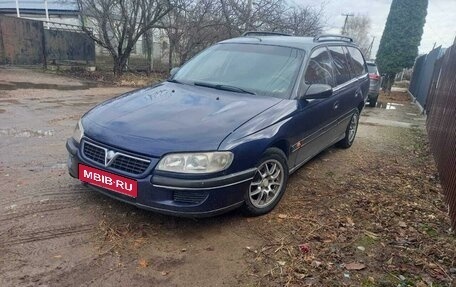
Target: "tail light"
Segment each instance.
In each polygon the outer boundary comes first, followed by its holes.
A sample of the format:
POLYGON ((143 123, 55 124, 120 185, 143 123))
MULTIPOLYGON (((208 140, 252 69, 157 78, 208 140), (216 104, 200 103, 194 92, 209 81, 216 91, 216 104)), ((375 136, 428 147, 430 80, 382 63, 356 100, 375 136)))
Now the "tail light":
POLYGON ((374 73, 370 73, 369 76, 370 79, 375 80, 379 80, 380 78, 380 76, 379 75, 374 73))

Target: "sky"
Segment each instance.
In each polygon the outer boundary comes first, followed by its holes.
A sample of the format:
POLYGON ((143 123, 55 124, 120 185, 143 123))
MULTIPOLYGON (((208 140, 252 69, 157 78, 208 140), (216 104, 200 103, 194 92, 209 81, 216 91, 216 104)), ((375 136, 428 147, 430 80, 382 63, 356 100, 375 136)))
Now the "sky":
MULTIPOLYGON (((345 13, 349 13, 365 15, 369 16, 371 20, 371 27, 369 37, 376 37, 374 43, 372 55, 375 57, 389 11, 392 0, 328 0, 324 1, 312 0, 294 0, 293 2, 306 6, 308 5, 318 7, 324 4, 324 11, 326 19, 325 33, 335 33, 339 34, 344 23, 345 17, 340 14, 345 13)), ((456 36, 456 0, 429 0, 426 21, 423 35, 419 49, 419 53, 422 54, 429 52, 433 47, 435 42, 437 46, 448 47, 452 45, 456 36)))

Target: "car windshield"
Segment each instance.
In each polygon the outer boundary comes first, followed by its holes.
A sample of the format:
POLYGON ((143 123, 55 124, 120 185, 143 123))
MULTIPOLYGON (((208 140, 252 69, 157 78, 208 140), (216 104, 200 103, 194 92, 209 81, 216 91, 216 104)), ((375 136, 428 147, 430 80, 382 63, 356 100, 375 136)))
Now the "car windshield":
POLYGON ((369 64, 367 65, 368 69, 369 74, 370 73, 375 73, 376 75, 377 71, 377 66, 375 65, 369 64))
POLYGON ((203 51, 183 66, 172 79, 183 83, 221 89, 235 92, 277 97, 282 98, 288 98, 295 82, 304 54, 302 50, 292 48, 266 45, 242 44, 218 44, 203 51))

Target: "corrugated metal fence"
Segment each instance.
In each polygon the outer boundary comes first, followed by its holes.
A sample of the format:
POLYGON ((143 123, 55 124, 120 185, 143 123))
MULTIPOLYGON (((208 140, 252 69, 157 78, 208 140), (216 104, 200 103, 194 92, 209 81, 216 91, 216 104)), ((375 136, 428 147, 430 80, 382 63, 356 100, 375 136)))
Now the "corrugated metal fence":
POLYGON ((453 229, 456 230, 456 42, 453 46, 446 50, 445 54, 437 60, 433 66, 433 71, 432 76, 429 81, 430 85, 426 99, 425 110, 428 116, 426 124, 432 153, 435 159, 444 191, 446 200, 449 205, 449 211, 452 222, 453 229))
POLYGON ((27 65, 45 64, 55 62, 68 61, 88 63, 95 63, 95 44, 93 40, 77 26, 57 23, 45 23, 41 21, 27 19, 0 15, 0 64, 27 65))
POLYGON ((426 99, 429 91, 432 77, 434 69, 435 63, 442 56, 444 51, 441 47, 437 47, 427 54, 418 57, 415 62, 412 76, 409 88, 409 91, 422 107, 425 108, 426 103, 426 99))

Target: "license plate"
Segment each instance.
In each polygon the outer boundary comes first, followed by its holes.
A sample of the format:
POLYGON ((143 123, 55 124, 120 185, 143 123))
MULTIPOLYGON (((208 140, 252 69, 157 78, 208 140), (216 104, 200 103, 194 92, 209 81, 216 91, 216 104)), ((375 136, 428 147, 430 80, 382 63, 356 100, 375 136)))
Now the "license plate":
POLYGON ((93 185, 107 189, 114 192, 129 196, 129 197, 137 198, 137 181, 95 168, 91 167, 81 164, 79 164, 79 171, 78 176, 81 181, 89 183, 93 185))

